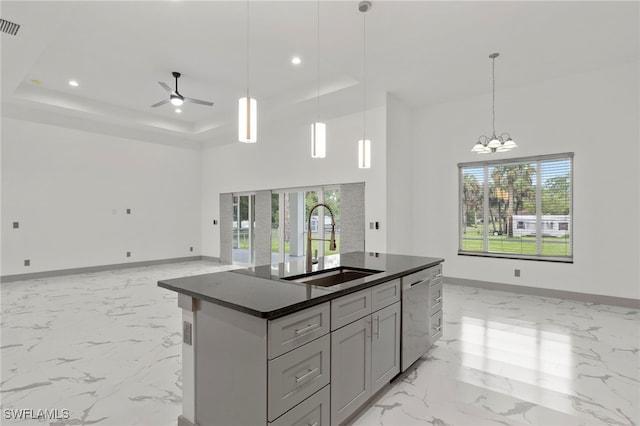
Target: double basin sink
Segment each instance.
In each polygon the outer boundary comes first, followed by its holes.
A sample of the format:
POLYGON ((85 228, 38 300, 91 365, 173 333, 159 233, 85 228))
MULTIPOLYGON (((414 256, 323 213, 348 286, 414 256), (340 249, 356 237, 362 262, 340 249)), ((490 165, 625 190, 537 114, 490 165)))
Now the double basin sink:
POLYGON ((325 287, 329 287, 362 278, 382 272, 383 271, 344 267, 340 267, 335 269, 320 272, 316 272, 288 277, 283 278, 284 280, 325 287))

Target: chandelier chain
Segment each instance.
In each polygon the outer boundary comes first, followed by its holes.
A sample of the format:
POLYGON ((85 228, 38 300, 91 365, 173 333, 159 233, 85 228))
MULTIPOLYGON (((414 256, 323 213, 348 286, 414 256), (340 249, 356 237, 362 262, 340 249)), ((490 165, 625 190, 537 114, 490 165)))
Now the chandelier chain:
POLYGON ((493 57, 492 60, 492 80, 493 84, 492 93, 492 124, 493 136, 495 136, 495 57, 493 57))

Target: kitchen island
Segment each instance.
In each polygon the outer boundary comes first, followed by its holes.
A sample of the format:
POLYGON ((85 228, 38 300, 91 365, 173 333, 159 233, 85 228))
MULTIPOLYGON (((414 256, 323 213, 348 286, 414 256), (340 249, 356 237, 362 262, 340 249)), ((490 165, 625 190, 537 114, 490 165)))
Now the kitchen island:
MULTIPOLYGON (((225 272, 158 281, 158 285, 179 293, 178 303, 183 313, 183 412, 178 425, 291 425, 295 424, 338 425, 348 419, 401 371, 401 324, 403 316, 402 287, 427 282, 426 288, 441 288, 441 264, 444 259, 361 252, 322 257, 309 273, 304 262, 290 262, 225 272)), ((439 319, 424 333, 425 344, 431 344, 441 330, 441 290, 430 299, 416 300, 424 309, 421 321, 428 322, 435 316, 439 319), (438 313, 431 310, 438 305, 438 313)))

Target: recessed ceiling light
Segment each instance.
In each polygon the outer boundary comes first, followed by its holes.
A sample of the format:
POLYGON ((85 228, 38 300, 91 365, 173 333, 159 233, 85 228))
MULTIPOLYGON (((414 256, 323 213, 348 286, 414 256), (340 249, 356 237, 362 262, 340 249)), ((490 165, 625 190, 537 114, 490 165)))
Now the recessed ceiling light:
POLYGON ((301 64, 301 58, 297 56, 296 56, 292 58, 291 61, 292 64, 297 65, 301 64))
POLYGON ((79 85, 78 82, 74 80, 70 80, 68 84, 71 86, 76 87, 80 86, 79 85))
POLYGON ((177 113, 182 113, 182 110, 180 108, 176 108, 175 111, 177 113))

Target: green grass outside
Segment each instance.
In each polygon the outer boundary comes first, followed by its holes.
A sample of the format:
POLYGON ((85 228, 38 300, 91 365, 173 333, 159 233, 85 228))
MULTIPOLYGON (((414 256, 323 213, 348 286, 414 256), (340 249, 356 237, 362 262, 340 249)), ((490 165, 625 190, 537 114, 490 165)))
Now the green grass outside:
MULTIPOLYGON (((500 253, 507 253, 536 255, 536 238, 532 236, 522 237, 494 236, 489 234, 489 252, 500 253)), ((570 241, 568 237, 542 237, 542 251, 541 255, 548 256, 570 256, 570 241)), ((474 233, 475 227, 467 227, 467 234, 463 237, 462 244, 462 250, 466 251, 483 252, 483 243, 481 234, 474 233)))
MULTIPOLYGON (((233 235, 233 247, 236 247, 240 249, 248 249, 249 247, 248 238, 246 232, 245 234, 241 233, 240 237, 239 244, 236 243, 238 239, 236 234, 233 235)), ((335 254, 339 253, 340 245, 340 234, 336 233, 336 250, 329 250, 329 241, 324 242, 325 246, 324 253, 327 255, 335 254)), ((273 253, 279 253, 279 241, 277 228, 272 231, 271 245, 273 253)), ((290 253, 290 245, 289 241, 285 241, 285 253, 290 253)), ((312 250, 317 250, 319 241, 312 241, 312 250)), ((313 233, 311 238, 318 238, 318 233, 313 233)), ((326 233, 324 238, 329 238, 330 233, 326 233)), ((306 240, 304 243, 306 248, 306 240)))

